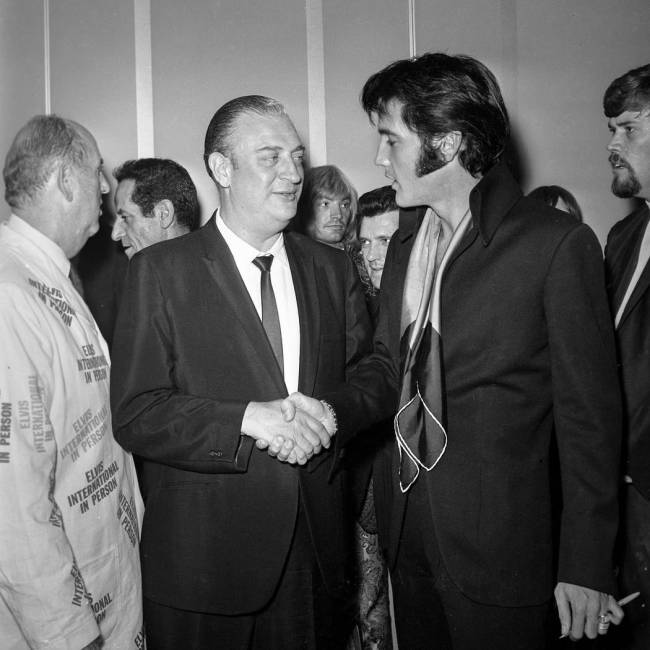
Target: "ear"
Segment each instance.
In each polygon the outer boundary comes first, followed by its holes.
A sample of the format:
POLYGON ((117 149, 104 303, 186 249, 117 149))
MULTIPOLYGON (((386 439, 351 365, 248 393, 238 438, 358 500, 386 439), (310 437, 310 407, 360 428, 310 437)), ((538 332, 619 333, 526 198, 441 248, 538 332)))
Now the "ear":
POLYGON ((463 142, 463 137, 461 132, 457 131, 450 131, 440 138, 439 150, 445 162, 450 162, 457 156, 461 149, 463 142))
POLYGON ((168 199, 163 199, 156 204, 153 209, 153 214, 160 224, 163 229, 167 229, 174 223, 175 219, 174 204, 168 199))
POLYGON ((208 158, 208 166, 216 182, 223 188, 229 187, 231 182, 231 175, 233 167, 231 159, 218 152, 212 152, 208 158))
POLYGON ((76 188, 76 179, 71 168, 68 164, 61 163, 56 171, 56 182, 58 188, 68 202, 72 202, 73 200, 76 188))

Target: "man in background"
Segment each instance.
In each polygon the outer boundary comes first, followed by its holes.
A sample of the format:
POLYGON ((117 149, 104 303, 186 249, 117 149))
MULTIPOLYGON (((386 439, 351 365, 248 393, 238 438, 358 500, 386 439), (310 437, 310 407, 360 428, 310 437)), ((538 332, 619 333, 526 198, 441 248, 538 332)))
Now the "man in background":
POLYGON ((204 160, 218 190, 220 209, 204 227, 186 236, 146 248, 132 258, 116 331, 112 400, 119 442, 143 458, 141 477, 147 505, 142 544, 144 600, 149 650, 181 648, 326 649, 344 648, 352 626, 351 577, 351 534, 343 477, 334 467, 336 457, 329 441, 337 426, 328 411, 322 423, 301 412, 289 423, 280 410, 281 398, 298 389, 309 395, 331 390, 344 381, 349 370, 370 347, 369 320, 353 265, 344 253, 284 230, 294 216, 302 187, 304 146, 283 106, 269 97, 249 96, 228 101, 214 115, 206 132, 204 160), (280 461, 260 450, 280 434, 293 446, 300 468, 280 461))
POLYGON ((125 253, 130 260, 136 252, 147 246, 177 237, 197 229, 200 224, 200 210, 195 186, 185 168, 172 160, 155 158, 145 158, 127 161, 113 172, 118 184, 115 195, 116 218, 112 232, 112 239, 121 242, 125 253))
POLYGON ((97 230, 102 195, 109 191, 97 145, 92 135, 78 123, 52 115, 32 118, 18 133, 6 157, 4 169, 5 197, 13 213, 0 227, 0 489, 0 624, 3 648, 143 648, 140 566, 138 546, 142 506, 132 459, 113 439, 109 400, 109 361, 107 348, 91 314, 69 279, 70 260, 97 230))
POLYGON ((359 198, 357 216, 357 235, 366 273, 375 292, 379 290, 389 243, 399 224, 399 208, 395 201, 395 191, 389 186, 384 186, 365 193, 359 198))
POLYGON ((650 647, 650 620, 648 610, 650 606, 650 373, 650 236, 650 208, 650 64, 629 71, 613 81, 606 91, 603 102, 611 137, 608 147, 613 176, 612 191, 617 197, 641 199, 639 207, 610 230, 606 247, 606 265, 612 312, 614 318, 624 402, 624 480, 620 534, 621 559, 620 587, 623 594, 640 591, 642 596, 627 606, 628 617, 616 638, 616 648, 646 649, 650 647))

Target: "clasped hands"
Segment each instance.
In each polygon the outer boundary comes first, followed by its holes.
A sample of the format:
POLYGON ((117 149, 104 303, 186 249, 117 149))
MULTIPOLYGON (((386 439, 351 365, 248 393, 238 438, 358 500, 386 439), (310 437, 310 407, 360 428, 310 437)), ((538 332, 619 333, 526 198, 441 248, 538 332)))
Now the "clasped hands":
POLYGON ((266 449, 269 455, 283 462, 303 465, 313 456, 321 452, 323 448, 329 448, 332 437, 336 430, 336 425, 329 409, 318 400, 296 392, 284 399, 267 402, 250 402, 245 411, 242 423, 242 433, 255 438, 257 449, 266 449))

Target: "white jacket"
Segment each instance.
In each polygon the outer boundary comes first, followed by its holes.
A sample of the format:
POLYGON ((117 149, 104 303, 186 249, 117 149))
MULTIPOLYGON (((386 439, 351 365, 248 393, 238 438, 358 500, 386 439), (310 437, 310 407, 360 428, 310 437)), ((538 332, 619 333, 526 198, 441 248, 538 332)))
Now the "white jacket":
POLYGON ((139 533, 143 509, 132 458, 113 439, 109 399, 109 357, 107 347, 89 310, 68 279, 69 263, 57 245, 14 215, 0 226, 0 645, 4 650, 30 648, 79 650, 101 634, 105 650, 143 648, 140 565, 138 551, 139 533))

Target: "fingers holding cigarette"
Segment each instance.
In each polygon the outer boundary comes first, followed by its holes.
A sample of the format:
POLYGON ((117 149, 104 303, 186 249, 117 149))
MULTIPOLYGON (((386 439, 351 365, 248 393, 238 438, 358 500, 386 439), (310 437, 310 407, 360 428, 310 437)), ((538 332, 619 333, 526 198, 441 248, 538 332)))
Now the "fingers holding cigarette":
MULTIPOLYGON (((607 633, 610 624, 619 625, 624 617, 624 613, 622 607, 631 602, 639 596, 641 592, 634 592, 617 601, 613 596, 608 595, 607 607, 606 611, 600 614, 598 618, 598 634, 602 635, 607 633)), ((559 636, 560 639, 567 637, 569 633, 559 636)))

